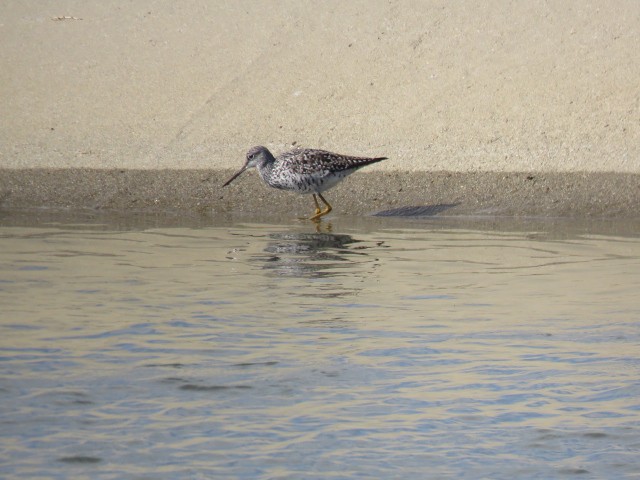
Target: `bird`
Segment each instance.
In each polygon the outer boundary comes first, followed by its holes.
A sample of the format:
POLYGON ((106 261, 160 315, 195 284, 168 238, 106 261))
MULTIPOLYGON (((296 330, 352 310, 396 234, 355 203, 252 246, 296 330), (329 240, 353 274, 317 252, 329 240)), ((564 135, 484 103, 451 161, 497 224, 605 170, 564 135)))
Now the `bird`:
POLYGON ((248 169, 257 168, 260 176, 267 185, 277 189, 291 191, 303 194, 312 194, 315 206, 315 214, 308 219, 316 221, 332 211, 332 207, 321 193, 338 184, 341 180, 362 167, 387 159, 389 157, 380 157, 370 158, 344 155, 318 149, 298 148, 282 153, 276 157, 265 146, 255 146, 248 150, 245 163, 242 168, 224 183, 223 187, 227 186, 248 169), (318 198, 324 203, 324 209, 319 205, 318 198))

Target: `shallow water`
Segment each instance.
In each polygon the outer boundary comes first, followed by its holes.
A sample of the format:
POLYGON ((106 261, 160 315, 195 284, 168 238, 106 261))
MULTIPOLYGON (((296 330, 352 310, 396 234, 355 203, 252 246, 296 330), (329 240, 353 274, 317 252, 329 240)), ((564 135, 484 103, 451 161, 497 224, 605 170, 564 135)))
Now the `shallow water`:
POLYGON ((247 219, 124 217, 90 214, 4 213, 0 220, 0 477, 5 478, 143 479, 206 478, 639 478, 640 470, 640 244, 638 223, 455 219, 336 218, 317 229, 311 223, 274 219, 268 223, 247 219))

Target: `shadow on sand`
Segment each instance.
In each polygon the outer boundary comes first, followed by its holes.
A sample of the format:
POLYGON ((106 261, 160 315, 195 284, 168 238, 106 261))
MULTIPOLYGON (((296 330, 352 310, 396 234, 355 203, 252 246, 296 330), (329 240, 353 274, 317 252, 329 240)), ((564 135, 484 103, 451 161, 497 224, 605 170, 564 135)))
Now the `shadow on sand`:
POLYGON ((434 216, 458 205, 458 203, 451 204, 443 204, 419 206, 406 206, 374 213, 374 216, 400 216, 404 217, 415 216, 434 216))

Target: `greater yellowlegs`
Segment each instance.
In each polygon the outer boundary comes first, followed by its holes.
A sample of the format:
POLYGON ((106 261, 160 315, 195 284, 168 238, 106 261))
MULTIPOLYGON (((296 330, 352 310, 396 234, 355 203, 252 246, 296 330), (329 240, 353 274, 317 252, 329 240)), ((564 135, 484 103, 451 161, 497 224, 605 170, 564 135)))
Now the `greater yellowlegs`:
POLYGON ((364 166, 387 159, 387 157, 368 158, 342 155, 315 149, 296 149, 283 153, 276 157, 264 146, 255 146, 248 151, 246 161, 243 167, 222 186, 227 186, 241 174, 248 169, 256 167, 262 180, 270 187, 297 192, 303 194, 312 194, 315 205, 315 214, 309 219, 316 220, 332 211, 332 207, 320 193, 335 186, 344 178, 364 166), (326 205, 323 211, 320 206, 317 197, 326 205))

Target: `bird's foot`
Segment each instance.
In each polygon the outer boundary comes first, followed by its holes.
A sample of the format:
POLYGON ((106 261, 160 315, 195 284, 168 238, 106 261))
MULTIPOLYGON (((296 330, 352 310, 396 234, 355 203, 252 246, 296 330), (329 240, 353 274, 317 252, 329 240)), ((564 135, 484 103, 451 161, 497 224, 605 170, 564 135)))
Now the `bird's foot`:
POLYGON ((332 208, 328 207, 324 210, 320 211, 317 208, 315 215, 314 215, 308 219, 314 221, 318 221, 324 216, 331 212, 332 208))

